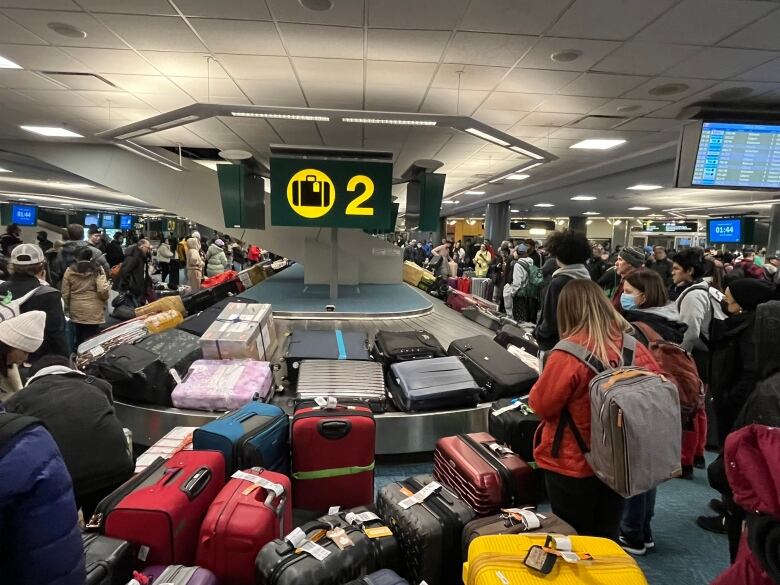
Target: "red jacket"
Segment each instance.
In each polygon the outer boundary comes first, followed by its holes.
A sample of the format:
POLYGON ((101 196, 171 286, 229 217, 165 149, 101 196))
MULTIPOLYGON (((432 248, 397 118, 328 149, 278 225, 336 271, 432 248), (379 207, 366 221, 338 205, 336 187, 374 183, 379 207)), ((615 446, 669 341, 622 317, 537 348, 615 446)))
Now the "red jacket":
MULTIPOLYGON (((547 359, 541 376, 530 392, 529 405, 543 421, 536 433, 541 433, 540 442, 534 450, 535 460, 539 467, 564 475, 577 478, 589 477, 595 475, 581 452, 570 429, 564 433, 557 458, 552 456, 552 445, 562 409, 567 408, 585 443, 589 446, 591 420, 589 390, 589 382, 596 374, 577 358, 565 352, 553 350, 547 359)), ((634 364, 654 372, 661 372, 657 363, 646 347, 637 342, 634 364)), ((570 341, 584 344, 584 337, 575 336, 570 341)), ((619 355, 611 355, 611 359, 618 361, 619 355)))
POLYGON ((247 259, 250 261, 256 262, 259 260, 260 252, 260 248, 254 245, 250 245, 247 252, 247 259))

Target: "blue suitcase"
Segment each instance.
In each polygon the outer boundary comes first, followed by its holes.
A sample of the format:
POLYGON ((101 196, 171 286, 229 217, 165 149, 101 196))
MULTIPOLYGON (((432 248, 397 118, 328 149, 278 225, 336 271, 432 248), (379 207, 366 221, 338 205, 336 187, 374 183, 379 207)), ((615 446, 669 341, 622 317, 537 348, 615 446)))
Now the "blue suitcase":
POLYGON ((367 335, 363 332, 343 331, 337 329, 329 331, 323 330, 293 330, 290 336, 289 343, 285 356, 287 367, 287 378, 293 384, 297 383, 299 369, 302 361, 316 359, 343 360, 371 360, 367 335))
POLYGON ((225 456, 227 477, 236 471, 256 467, 262 467, 272 471, 289 474, 289 418, 281 409, 275 405, 253 402, 226 414, 193 431, 193 449, 198 450, 218 450, 225 456))

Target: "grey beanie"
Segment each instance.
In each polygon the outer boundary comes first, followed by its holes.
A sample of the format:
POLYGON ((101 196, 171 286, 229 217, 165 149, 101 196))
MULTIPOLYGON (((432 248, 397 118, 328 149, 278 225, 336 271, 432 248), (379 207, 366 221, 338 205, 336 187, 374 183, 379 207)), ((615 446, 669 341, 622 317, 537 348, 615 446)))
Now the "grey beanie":
POLYGON ((625 247, 619 252, 618 257, 622 259, 633 267, 638 267, 643 265, 646 259, 644 252, 636 247, 625 247))

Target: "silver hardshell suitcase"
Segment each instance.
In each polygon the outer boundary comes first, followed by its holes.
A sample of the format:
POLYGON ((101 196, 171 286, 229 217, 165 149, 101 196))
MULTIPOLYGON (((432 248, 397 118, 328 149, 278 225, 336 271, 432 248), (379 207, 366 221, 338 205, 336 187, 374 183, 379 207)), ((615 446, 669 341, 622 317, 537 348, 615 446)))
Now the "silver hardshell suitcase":
POLYGON ((297 386, 297 399, 302 400, 309 400, 319 397, 333 396, 340 400, 356 400, 364 402, 375 412, 384 412, 388 406, 382 365, 376 362, 347 360, 303 360, 300 365, 297 386))

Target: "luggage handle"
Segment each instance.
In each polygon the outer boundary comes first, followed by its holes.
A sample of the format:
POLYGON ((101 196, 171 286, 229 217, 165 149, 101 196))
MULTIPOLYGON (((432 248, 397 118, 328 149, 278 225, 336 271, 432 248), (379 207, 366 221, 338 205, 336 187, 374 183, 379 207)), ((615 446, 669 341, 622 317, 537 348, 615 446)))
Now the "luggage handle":
POLYGON ((352 426, 351 421, 345 420, 331 420, 327 421, 320 421, 317 426, 318 433, 325 438, 331 440, 337 440, 346 437, 351 431, 352 426))
POLYGON ((179 489, 186 494, 189 500, 194 500, 206 487, 210 482, 212 477, 212 473, 210 469, 206 467, 200 467, 179 489))
MULTIPOLYGON (((317 521, 313 521, 305 524, 299 528, 306 534, 308 540, 308 533, 318 530, 331 531, 336 527, 329 523, 317 521)), ((295 547, 284 537, 279 539, 275 549, 278 556, 284 556, 295 551, 295 547)))

